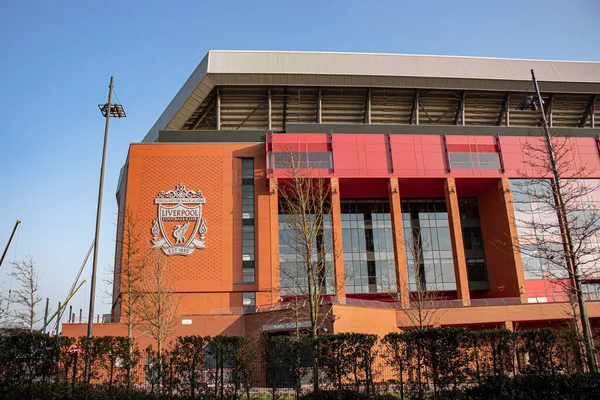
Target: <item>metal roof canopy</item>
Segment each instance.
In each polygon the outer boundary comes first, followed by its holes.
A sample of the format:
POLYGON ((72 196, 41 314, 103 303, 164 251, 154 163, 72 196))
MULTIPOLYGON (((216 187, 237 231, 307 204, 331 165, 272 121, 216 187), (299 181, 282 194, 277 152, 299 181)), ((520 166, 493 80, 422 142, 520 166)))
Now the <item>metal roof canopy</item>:
POLYGON ((446 56, 381 54, 361 53, 285 52, 275 51, 210 51, 204 58, 145 137, 144 142, 156 142, 159 130, 180 130, 215 85, 264 85, 382 87, 479 90, 494 91, 526 91, 530 83, 530 71, 533 67, 541 80, 542 90, 557 93, 600 93, 600 62, 558 61, 446 56))

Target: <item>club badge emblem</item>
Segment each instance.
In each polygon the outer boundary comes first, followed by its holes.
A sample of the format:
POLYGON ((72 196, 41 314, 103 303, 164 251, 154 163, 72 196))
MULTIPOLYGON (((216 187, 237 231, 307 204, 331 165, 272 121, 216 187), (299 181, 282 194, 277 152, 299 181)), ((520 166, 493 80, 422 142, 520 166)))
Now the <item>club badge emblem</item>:
POLYGON ((152 241, 154 249, 161 249, 167 255, 189 255, 196 249, 205 249, 205 236, 207 231, 206 220, 202 218, 202 207, 206 201, 201 191, 187 190, 183 184, 178 184, 174 190, 160 192, 154 201, 158 206, 158 217, 154 219, 151 231, 153 237, 152 241))

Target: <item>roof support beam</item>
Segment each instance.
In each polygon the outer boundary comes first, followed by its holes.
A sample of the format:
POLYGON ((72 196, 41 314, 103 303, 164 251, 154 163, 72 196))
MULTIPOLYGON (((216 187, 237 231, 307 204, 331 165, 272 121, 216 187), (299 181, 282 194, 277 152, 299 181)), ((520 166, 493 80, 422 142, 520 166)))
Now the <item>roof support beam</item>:
POLYGON ((464 90, 462 94, 461 105, 461 125, 463 125, 464 126, 466 124, 465 119, 465 109, 466 93, 464 90))
POLYGON ((597 97, 595 94, 592 104, 591 102, 590 113, 591 128, 595 128, 595 106, 597 98, 597 97))
POLYGON ((579 124, 579 127, 584 127, 586 126, 588 117, 592 117, 590 119, 590 123, 591 127, 594 127, 595 122, 594 121, 594 115, 593 117, 594 112, 596 99, 597 95, 592 95, 584 113, 581 120, 579 124))
POLYGON ((198 127, 206 117, 215 105, 217 101, 216 96, 215 99, 208 105, 207 106, 205 110, 202 114, 198 119, 194 125, 193 124, 192 130, 196 130, 198 127))
POLYGON ((236 128, 235 130, 239 130, 256 112, 261 106, 267 102, 267 97, 265 97, 252 111, 236 128))
POLYGON ((410 124, 420 125, 419 124, 419 116, 420 90, 416 89, 413 99, 413 104, 411 112, 410 120, 410 124))
POLYGON ((549 99, 548 106, 546 112, 549 127, 552 127, 553 125, 552 114, 553 116, 553 106, 555 94, 551 94, 549 99))
POLYGON ((216 114, 216 130, 221 130, 221 101, 220 90, 218 86, 216 89, 216 103, 217 107, 216 114))
POLYGON ((367 91, 366 103, 365 108, 365 117, 364 119, 366 124, 371 124, 371 89, 370 87, 367 91))
POLYGON ((434 123, 437 121, 434 121, 428 113, 426 109, 423 105, 419 99, 418 106, 422 108, 430 123, 434 123))
POLYGON ((283 120, 282 124, 284 133, 286 131, 287 123, 287 109, 288 95, 288 91, 287 87, 284 87, 283 107, 283 120))
POLYGON ((268 101, 267 108, 268 106, 267 123, 267 130, 272 130, 272 101, 271 88, 269 85, 268 90, 268 101))
POLYGON ((500 126, 502 122, 503 118, 505 121, 505 125, 508 126, 510 125, 510 112, 509 108, 510 100, 510 93, 507 93, 504 100, 496 125, 500 126))
POLYGON ((460 125, 464 126, 465 124, 465 104, 466 92, 463 91, 462 94, 460 101, 459 99, 460 105, 460 106, 457 110, 457 112, 455 118, 454 125, 458 125, 459 120, 461 123, 460 125))
POLYGON ((320 86, 318 89, 317 109, 317 123, 321 123, 322 121, 322 89, 320 86))
MULTIPOLYGON (((436 124, 443 118, 452 111, 456 108, 457 112, 457 116, 455 116, 455 120, 454 124, 457 125, 457 121, 458 115, 460 111, 460 102, 458 101, 452 105, 441 115, 436 119, 430 122, 436 124)), ((428 117, 430 116, 427 113, 428 117)), ((425 112, 426 112, 424 108, 423 108, 425 112)))

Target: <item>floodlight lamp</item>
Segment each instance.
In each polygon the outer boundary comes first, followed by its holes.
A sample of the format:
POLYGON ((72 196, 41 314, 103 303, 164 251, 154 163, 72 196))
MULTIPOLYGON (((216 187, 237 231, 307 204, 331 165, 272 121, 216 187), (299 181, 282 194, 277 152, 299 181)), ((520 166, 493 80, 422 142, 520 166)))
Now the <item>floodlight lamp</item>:
MULTIPOLYGON (((540 109, 539 103, 535 97, 536 96, 527 96, 516 108, 515 106, 515 110, 525 111, 536 111, 540 109)), ((543 104, 543 99, 542 102, 543 104)))
MULTIPOLYGON (((110 107, 110 117, 119 118, 125 118, 126 114, 122 105, 118 104, 111 104, 110 107)), ((99 104, 98 106, 103 116, 106 117, 107 115, 108 103, 104 104, 99 104)))

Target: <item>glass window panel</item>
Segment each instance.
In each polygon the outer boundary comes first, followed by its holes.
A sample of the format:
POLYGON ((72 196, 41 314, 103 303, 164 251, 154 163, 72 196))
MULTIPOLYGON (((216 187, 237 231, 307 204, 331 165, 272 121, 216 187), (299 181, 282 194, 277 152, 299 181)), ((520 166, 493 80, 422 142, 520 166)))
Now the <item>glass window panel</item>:
POLYGON ((242 295, 242 306, 247 307, 251 307, 256 305, 256 296, 255 292, 243 292, 242 295))
MULTIPOLYGON (((552 193, 551 181, 546 179, 510 179, 511 191, 515 213, 517 231, 521 245, 521 255, 526 279, 545 279, 550 276, 555 277, 555 271, 561 270, 566 271, 563 265, 564 259, 563 248, 552 193)), ((582 215, 576 203, 573 212, 568 211, 568 217, 572 226, 575 221, 570 218, 577 218, 582 215)), ((580 202, 580 208, 584 209, 584 202, 580 202)))
MULTIPOLYGON (((449 290, 444 287, 455 287, 455 281, 452 257, 452 251, 445 199, 411 199, 402 201, 403 217, 405 223, 404 235, 409 281, 414 281, 414 269, 413 264, 416 256, 420 264, 421 273, 427 290, 449 290), (410 229, 406 229, 408 220, 410 223, 410 229), (449 258, 444 261, 443 255, 449 258), (449 266, 446 270, 442 267, 449 266)), ((412 285, 412 291, 417 287, 412 285)))
MULTIPOLYGON (((379 261, 391 258, 393 265, 393 242, 391 229, 381 229, 386 225, 381 222, 386 219, 391 220, 389 213, 389 200, 348 200, 344 199, 341 203, 342 221, 347 221, 343 226, 342 234, 344 253, 344 260, 355 260, 353 266, 347 268, 353 268, 352 273, 347 275, 346 286, 352 288, 352 293, 367 293, 396 291, 395 283, 391 286, 387 264, 379 261)), ((395 273, 393 277, 395 282, 395 273)))

